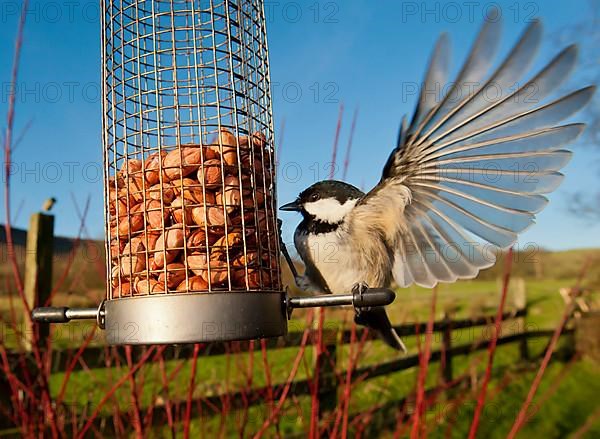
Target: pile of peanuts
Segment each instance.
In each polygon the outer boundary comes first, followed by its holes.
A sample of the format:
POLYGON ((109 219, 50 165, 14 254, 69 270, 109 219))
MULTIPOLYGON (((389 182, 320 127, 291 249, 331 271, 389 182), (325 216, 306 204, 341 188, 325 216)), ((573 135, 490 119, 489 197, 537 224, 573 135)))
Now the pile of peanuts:
POLYGON ((237 137, 223 128, 211 145, 184 145, 168 152, 154 153, 142 160, 128 158, 117 173, 109 178, 109 212, 112 297, 153 294, 169 292, 189 292, 223 290, 279 290, 277 235, 272 208, 272 171, 267 141, 262 133, 237 137))

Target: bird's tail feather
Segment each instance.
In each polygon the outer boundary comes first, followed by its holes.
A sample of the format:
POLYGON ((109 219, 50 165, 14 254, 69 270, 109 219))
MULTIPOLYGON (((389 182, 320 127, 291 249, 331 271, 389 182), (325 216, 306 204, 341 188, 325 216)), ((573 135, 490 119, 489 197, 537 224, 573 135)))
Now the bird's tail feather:
POLYGON ((390 327, 389 330, 381 330, 377 331, 381 334, 383 340, 390 346, 395 349, 404 352, 402 353, 407 353, 407 349, 403 342, 393 327, 390 327))
POLYGON ((362 310, 356 315, 355 320, 356 323, 366 326, 378 332, 381 336, 384 342, 394 349, 399 350, 406 354, 407 350, 406 347, 395 330, 392 326, 384 307, 375 307, 367 310, 362 310))

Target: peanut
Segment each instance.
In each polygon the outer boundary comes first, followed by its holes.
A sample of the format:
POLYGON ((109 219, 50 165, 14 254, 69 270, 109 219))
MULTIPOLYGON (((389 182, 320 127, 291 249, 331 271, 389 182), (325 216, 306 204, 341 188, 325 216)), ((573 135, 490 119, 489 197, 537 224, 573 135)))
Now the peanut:
POLYGON ((277 249, 275 224, 270 216, 272 184, 272 151, 263 134, 258 132, 236 138, 228 129, 221 129, 212 145, 204 147, 197 145, 183 145, 169 152, 156 151, 146 157, 144 162, 137 159, 122 160, 121 169, 108 179, 107 184, 111 262, 111 282, 114 294, 128 295, 161 293, 167 290, 188 291, 208 291, 208 285, 225 286, 231 275, 231 288, 240 289, 273 288, 277 278, 271 278, 271 271, 276 272, 278 268, 278 256, 266 250, 277 249), (182 249, 187 246, 187 255, 184 260, 182 249), (244 216, 239 208, 244 205, 244 216), (241 169, 236 166, 239 158, 241 169))
POLYGON ((271 284, 271 277, 269 271, 264 269, 259 269, 261 270, 256 269, 256 270, 249 271, 248 276, 248 280, 249 288, 266 288, 268 289, 271 284))
POLYGON ((195 254, 191 255, 188 255, 186 261, 187 268, 197 275, 201 275, 205 273, 208 265, 207 258, 206 254, 195 254))
POLYGON ((141 171, 142 167, 142 161, 137 159, 130 159, 126 158, 123 162, 120 172, 121 172, 121 174, 126 176, 128 175, 135 174, 141 171))
POLYGON ((162 199, 165 205, 170 204, 175 197, 176 192, 174 187, 167 183, 162 185, 156 184, 147 189, 147 198, 160 201, 162 199))
MULTIPOLYGON (((247 280, 249 289, 270 288, 271 284, 271 278, 270 274, 267 270, 263 269, 248 269, 247 280)), ((246 288, 246 273, 245 269, 241 268, 233 271, 232 275, 234 282, 238 287, 242 288, 246 288)))
POLYGON ((142 232, 139 236, 139 238, 142 242, 145 248, 150 252, 154 251, 156 246, 156 243, 159 238, 161 234, 160 232, 156 231, 153 231, 149 232, 142 232))
POLYGON ((115 188, 115 187, 119 189, 124 187, 124 181, 122 176, 119 172, 117 174, 108 178, 108 184, 109 188, 115 188))
POLYGON ((121 256, 120 260, 121 274, 126 277, 130 277, 144 270, 146 266, 145 253, 145 249, 142 240, 137 237, 132 239, 125 247, 121 256))
POLYGON ((195 255, 189 255, 186 262, 188 268, 195 274, 202 277, 203 279, 208 280, 210 271, 210 278, 211 284, 221 284, 227 281, 228 275, 227 263, 223 261, 210 259, 210 270, 206 255, 202 254, 197 254, 195 255))
POLYGON ((204 190, 198 181, 189 178, 185 178, 181 179, 178 179, 171 182, 176 196, 180 197, 183 192, 183 197, 190 205, 203 203, 206 198, 206 204, 214 204, 214 194, 209 190, 204 190))
POLYGON ((192 209, 192 217, 195 224, 202 226, 223 226, 230 223, 229 217, 225 214, 222 209, 212 206, 207 206, 205 210, 203 205, 192 209))
POLYGON ((114 288, 115 287, 119 285, 120 267, 121 266, 115 265, 111 267, 111 284, 114 288))
POLYGON ((161 271, 158 277, 158 281, 161 285, 165 285, 165 278, 166 280, 166 284, 168 289, 172 289, 178 286, 181 282, 185 280, 187 270, 185 264, 174 262, 167 265, 166 270, 166 277, 164 271, 161 271))
POLYGON ((152 269, 158 269, 163 267, 165 263, 170 263, 175 259, 183 246, 184 238, 183 230, 180 228, 167 229, 163 234, 161 234, 156 243, 154 255, 154 260, 152 269))
POLYGON ((232 211, 241 204, 241 200, 239 188, 239 179, 234 176, 227 176, 224 181, 225 185, 225 190, 217 193, 216 198, 216 203, 219 205, 223 205, 227 206, 228 213, 234 212, 232 211))
POLYGON ((221 161, 217 159, 213 159, 211 160, 207 160, 203 165, 198 168, 197 178, 199 182, 203 183, 207 187, 213 187, 222 185, 222 180, 221 161))
POLYGON ((144 278, 136 281, 134 289, 138 294, 148 295, 154 293, 160 293, 164 292, 164 284, 159 283, 158 281, 152 278, 144 278))
POLYGON ((222 153, 223 161, 229 165, 233 166, 237 165, 237 144, 235 136, 227 130, 222 129, 219 134, 220 142, 223 146, 223 151, 222 153))
POLYGON ((180 197, 176 197, 171 204, 170 211, 174 222, 178 224, 183 224, 185 218, 186 225, 192 225, 194 222, 192 214, 192 208, 185 206, 184 208, 184 200, 180 197))
POLYGON ((242 237, 240 233, 230 231, 227 235, 220 238, 213 244, 212 249, 212 256, 217 259, 226 259, 227 251, 236 246, 240 245, 242 242, 242 237))
POLYGON ((235 137, 229 130, 222 128, 219 133, 218 141, 213 142, 215 143, 209 147, 215 153, 217 157, 221 156, 224 162, 228 165, 233 166, 237 165, 237 142, 235 137))
POLYGON ((110 249, 111 259, 117 259, 124 249, 127 243, 125 239, 123 239, 119 240, 115 238, 112 238, 110 244, 110 249))
POLYGON ((167 179, 171 180, 184 177, 195 171, 201 165, 201 149, 204 154, 204 161, 218 157, 213 150, 206 148, 202 149, 199 145, 194 145, 192 146, 187 146, 180 149, 176 149, 168 153, 165 157, 163 165, 167 179))
POLYGON ((254 251, 249 251, 246 255, 242 254, 236 258, 233 262, 233 266, 238 267, 244 267, 246 266, 250 267, 258 265, 259 261, 258 252, 254 251))
POLYGON ((160 201, 156 200, 150 200, 146 202, 146 215, 147 221, 151 228, 156 229, 162 229, 164 224, 166 224, 168 216, 168 211, 162 208, 160 201))
POLYGON ((149 185, 154 185, 160 182, 160 176, 159 172, 160 166, 161 161, 163 161, 167 154, 165 151, 160 151, 149 155, 144 164, 145 170, 145 178, 149 185))
MULTIPOLYGON (((228 278, 228 269, 226 261, 211 261, 210 266, 210 281, 211 285, 220 285, 226 283, 228 278)), ((203 276, 204 279, 209 277, 208 269, 203 276)))
POLYGON ((123 297, 130 296, 131 294, 131 284, 128 282, 124 283, 120 285, 115 286, 113 293, 113 297, 123 297))
POLYGON ((252 138, 254 145, 259 148, 264 148, 266 145, 266 136, 261 132, 258 131, 253 133, 252 138))
POLYGON ((207 240, 209 246, 213 244, 218 238, 218 237, 211 233, 207 234, 204 228, 195 229, 187 239, 187 245, 190 250, 201 248, 206 248, 207 240))
POLYGON ((142 206, 143 205, 139 204, 132 207, 128 216, 123 216, 119 218, 118 225, 118 232, 120 236, 127 236, 142 229, 144 225, 144 216, 142 212, 142 206))
POLYGON ((188 281, 184 280, 178 285, 176 290, 180 292, 185 291, 207 291, 209 287, 207 282, 200 276, 189 277, 188 281))
POLYGON ((257 189, 253 191, 249 189, 244 191, 243 196, 243 204, 246 209, 253 209, 256 205, 259 209, 264 207, 264 200, 265 202, 264 191, 261 189, 257 189))

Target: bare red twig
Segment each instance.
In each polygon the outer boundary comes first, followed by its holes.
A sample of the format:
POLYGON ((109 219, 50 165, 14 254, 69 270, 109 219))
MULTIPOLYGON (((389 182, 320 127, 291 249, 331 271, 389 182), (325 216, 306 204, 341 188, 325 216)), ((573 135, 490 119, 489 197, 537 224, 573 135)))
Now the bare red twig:
POLYGON ((325 321, 326 308, 320 308, 317 310, 318 314, 318 322, 317 337, 315 347, 316 354, 311 391, 311 418, 309 434, 309 438, 316 438, 319 430, 319 415, 320 405, 319 394, 320 382, 319 380, 322 363, 324 360, 325 350, 323 340, 323 328, 325 321))
MULTIPOLYGON (((410 398, 413 397, 416 399, 418 380, 416 380, 410 392, 408 393, 402 408, 398 411, 400 412, 397 421, 395 430, 393 435, 394 439, 398 439, 403 436, 408 427, 413 425, 406 422, 405 424, 404 419, 406 418, 405 413, 409 410, 408 403, 410 398)), ((418 321, 415 325, 415 337, 417 352, 420 360, 423 354, 421 343, 420 323, 419 325, 418 321)), ((414 408, 413 410, 413 417, 414 415, 414 408)))
POLYGON ((488 384, 491 377, 492 368, 494 360, 494 356, 500 332, 501 332, 502 318, 511 275, 513 253, 511 248, 507 253, 505 259, 505 267, 504 271, 502 292, 496 315, 494 331, 488 349, 488 360, 484 377, 478 397, 476 406, 468 437, 471 439, 475 439, 478 428, 481 414, 484 406, 488 384))
POLYGON ((350 130, 350 133, 345 156, 342 176, 342 180, 346 180, 347 172, 349 167, 351 150, 353 142, 356 125, 359 109, 358 105, 354 112, 350 130))
POLYGON ((594 411, 587 419, 581 427, 570 436, 571 439, 579 439, 583 438, 586 433, 594 426, 600 417, 600 408, 594 411))
POLYGON ((355 356, 355 347, 357 338, 356 329, 356 323, 353 321, 351 328, 351 333, 347 368, 346 373, 343 392, 343 398, 341 402, 341 406, 338 412, 335 424, 332 433, 332 437, 337 437, 337 432, 339 423, 342 423, 342 428, 341 437, 346 439, 347 435, 348 413, 351 395, 352 375, 356 358, 358 357, 358 351, 355 356))
POLYGON ((189 438, 189 432, 191 416, 191 411, 193 394, 195 387, 195 379, 197 367, 198 356, 200 348, 200 344, 195 344, 193 354, 190 381, 187 398, 185 416, 183 424, 184 428, 184 438, 189 438))
MULTIPOLYGON (((130 389, 131 405, 133 420, 133 425, 136 435, 137 439, 143 438, 144 434, 140 410, 139 396, 136 381, 135 372, 128 374, 128 378, 130 385, 130 389)), ((130 370, 133 366, 132 355, 132 346, 125 346, 125 353, 127 364, 130 370)))
MULTIPOLYGON (((540 407, 554 395, 558 390, 564 378, 569 375, 574 365, 581 359, 580 355, 575 354, 569 361, 561 370, 560 372, 555 378, 551 384, 539 398, 536 402, 536 406, 540 407)), ((530 413, 530 414, 524 422, 528 422, 534 415, 534 413, 530 413)))
POLYGON ((333 179, 336 171, 337 154, 340 134, 342 124, 344 109, 344 105, 342 102, 340 105, 337 123, 332 152, 332 157, 330 171, 329 179, 333 179))
POLYGON ((258 432, 254 436, 255 439, 261 438, 267 429, 278 416, 285 402, 293 381, 296 375, 305 352, 306 347, 309 339, 310 331, 314 312, 313 314, 312 310, 308 312, 307 321, 307 326, 303 334, 298 352, 293 363, 285 385, 283 389, 278 402, 274 410, 270 413, 268 418, 264 422, 258 432))
POLYGON ((168 425, 171 432, 171 436, 174 437, 175 436, 174 423, 171 400, 170 401, 169 383, 167 379, 165 363, 162 351, 158 357, 160 376, 161 374, 162 389, 164 396, 164 406, 167 418, 168 425))
POLYGON ((24 0, 17 32, 10 83, 10 90, 8 102, 7 117, 7 124, 4 136, 4 166, 5 178, 4 183, 5 205, 5 228, 6 234, 7 250, 15 281, 19 293, 23 298, 23 285, 21 276, 16 258, 12 236, 10 196, 11 167, 12 163, 12 142, 16 110, 16 93, 22 47, 29 0, 24 0))
MULTIPOLYGON (((344 402, 343 416, 342 425, 342 436, 346 438, 348 434, 349 422, 349 413, 351 392, 348 392, 347 398, 344 402)), ((369 331, 365 330, 362 335, 353 361, 352 369, 355 370, 364 351, 369 333, 369 331)), ((350 386, 353 384, 355 385, 365 380, 364 378, 358 379, 353 383, 351 378, 353 374, 349 374, 350 380, 350 386)), ((347 377, 348 380, 348 374, 347 377)))
POLYGON ((424 353, 420 356, 418 382, 417 383, 417 391, 415 407, 415 411, 413 415, 413 422, 411 432, 411 439, 415 439, 418 438, 423 427, 422 423, 424 422, 422 419, 425 409, 425 384, 431 352, 431 344, 433 332, 433 327, 435 319, 435 313, 437 298, 437 287, 434 287, 432 291, 431 308, 426 331, 424 353))
MULTIPOLYGON (((570 318, 576 306, 576 302, 572 301, 566 308, 559 324, 556 328, 546 350, 539 369, 533 381, 526 398, 522 405, 514 423, 506 439, 513 439, 521 428, 527 416, 527 412, 529 408, 545 372, 563 330, 570 318)), ((588 259, 583 266, 575 286, 572 290, 579 291, 581 283, 591 263, 591 259, 588 259)))
POLYGON ((283 117, 281 123, 280 128, 279 137, 277 145, 276 156, 277 164, 278 166, 281 160, 282 149, 284 140, 285 129, 286 125, 286 121, 285 117, 283 117))
POLYGON ((266 340, 261 338, 260 342, 261 346, 261 351, 263 364, 263 368, 265 376, 265 380, 267 388, 267 398, 266 402, 268 407, 268 412, 272 413, 273 409, 274 395, 272 381, 270 364, 268 360, 267 351, 266 340))

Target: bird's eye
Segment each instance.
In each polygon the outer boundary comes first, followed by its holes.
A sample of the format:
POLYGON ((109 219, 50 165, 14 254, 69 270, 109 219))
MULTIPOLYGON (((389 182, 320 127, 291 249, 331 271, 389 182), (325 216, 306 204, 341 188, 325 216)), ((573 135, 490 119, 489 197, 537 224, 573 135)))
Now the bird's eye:
POLYGON ((320 197, 321 196, 317 193, 313 193, 310 198, 311 201, 317 201, 320 197))

